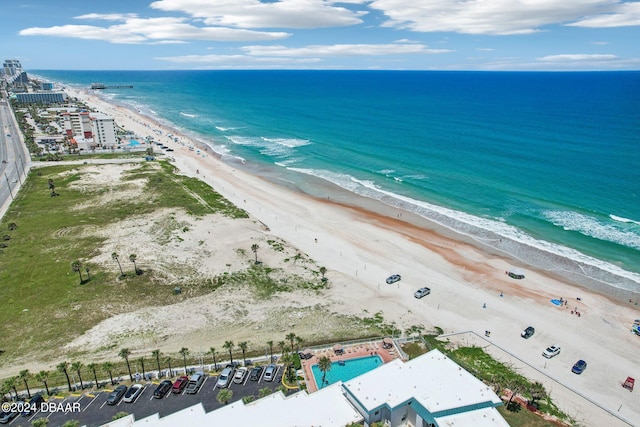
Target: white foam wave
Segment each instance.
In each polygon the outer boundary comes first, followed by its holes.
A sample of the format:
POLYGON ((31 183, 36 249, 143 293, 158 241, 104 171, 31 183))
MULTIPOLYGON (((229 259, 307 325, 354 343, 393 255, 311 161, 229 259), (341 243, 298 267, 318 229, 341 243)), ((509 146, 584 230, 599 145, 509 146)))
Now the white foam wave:
POLYGON ((297 139, 275 138, 255 137, 251 137, 235 135, 228 135, 225 137, 234 143, 234 144, 258 148, 260 153, 267 156, 272 157, 286 158, 294 154, 295 148, 310 144, 310 141, 297 139))
POLYGON ((311 142, 307 140, 299 139, 291 138, 293 139, 285 138, 270 138, 262 137, 263 140, 268 143, 273 143, 291 148, 294 148, 304 146, 311 144, 311 142))
POLYGON ((388 176, 396 171, 392 169, 381 169, 383 170, 379 170, 378 173, 388 176))
MULTIPOLYGON (((287 168, 290 170, 321 178, 333 183, 345 189, 370 198, 378 200, 389 205, 414 212, 442 226, 488 244, 497 239, 493 237, 482 237, 488 235, 495 235, 549 254, 572 260, 580 264, 589 266, 629 280, 640 284, 640 275, 623 269, 617 266, 589 256, 570 248, 549 242, 536 239, 519 229, 504 222, 497 220, 479 217, 394 193, 379 187, 371 181, 360 180, 347 174, 342 174, 324 170, 296 168, 287 168)), ((618 286, 611 282, 610 286, 618 286)))
POLYGON ((626 218, 617 216, 612 214, 609 215, 609 216, 612 220, 624 223, 630 223, 638 225, 640 225, 640 221, 636 221, 631 219, 626 218))
POLYGON ((603 223, 596 218, 575 212, 567 211, 546 211, 542 215, 557 226, 562 227, 566 230, 575 231, 590 237, 619 244, 636 249, 640 249, 640 235, 633 232, 617 228, 612 224, 607 224, 603 223))
POLYGON ((222 132, 226 132, 228 131, 242 129, 242 127, 224 127, 217 125, 216 124, 215 128, 220 131, 222 132))
POLYGON ((184 116, 192 118, 194 118, 198 116, 195 114, 190 114, 182 112, 178 113, 183 116, 184 116))

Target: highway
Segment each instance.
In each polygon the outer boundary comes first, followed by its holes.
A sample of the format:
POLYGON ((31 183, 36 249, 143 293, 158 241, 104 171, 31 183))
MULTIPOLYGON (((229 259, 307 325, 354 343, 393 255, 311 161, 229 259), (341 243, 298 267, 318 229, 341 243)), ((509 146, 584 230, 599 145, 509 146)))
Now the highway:
POLYGON ((10 108, 5 100, 0 100, 0 168, 0 218, 4 213, 5 210, 9 205, 14 196, 15 197, 20 185, 24 181, 26 172, 29 166, 29 162, 24 145, 21 141, 20 137, 20 133, 10 108))

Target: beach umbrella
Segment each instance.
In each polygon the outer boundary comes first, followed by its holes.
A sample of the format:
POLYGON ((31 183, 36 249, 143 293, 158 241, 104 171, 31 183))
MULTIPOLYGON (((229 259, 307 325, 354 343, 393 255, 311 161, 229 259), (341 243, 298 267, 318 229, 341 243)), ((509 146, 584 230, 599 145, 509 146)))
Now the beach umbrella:
POLYGON ((383 344, 393 345, 391 344, 393 344, 393 340, 390 338, 384 338, 383 340, 383 344))
POLYGON ((341 351, 343 348, 344 347, 340 344, 336 344, 333 346, 333 350, 336 351, 341 351))

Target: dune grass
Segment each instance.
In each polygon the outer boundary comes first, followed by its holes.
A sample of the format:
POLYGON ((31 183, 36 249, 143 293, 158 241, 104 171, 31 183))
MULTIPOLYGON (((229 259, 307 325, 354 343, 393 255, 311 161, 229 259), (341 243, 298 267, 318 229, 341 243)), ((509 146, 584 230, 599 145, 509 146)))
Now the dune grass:
MULTIPOLYGON (((0 236, 10 236, 0 254, 0 288, 2 292, 2 307, 0 321, 5 332, 0 339, 0 367, 10 360, 14 361, 34 352, 48 354, 102 320, 122 311, 145 305, 161 296, 166 297, 167 289, 157 286, 157 279, 152 271, 139 275, 135 274, 126 254, 120 254, 125 276, 121 278, 117 265, 89 265, 91 278, 88 282, 84 265, 81 271, 86 283, 81 284, 79 274, 71 270, 71 263, 75 260, 91 259, 100 250, 103 240, 85 232, 87 228, 110 226, 131 216, 152 212, 161 208, 181 208, 196 216, 212 213, 219 213, 235 218, 248 216, 199 180, 174 174, 173 166, 166 162, 146 162, 129 170, 127 179, 146 179, 146 198, 126 199, 106 204, 98 203, 99 197, 106 191, 104 187, 88 188, 70 185, 82 179, 85 169, 95 165, 64 166, 58 165, 32 170, 12 205, 0 222, 0 236), (53 180, 57 196, 51 197, 48 185, 49 178, 53 180), (17 224, 16 230, 8 230, 11 223, 17 224)), ((107 191, 120 191, 113 183, 104 183, 111 188, 107 191)), ((210 287, 202 286, 203 292, 211 291, 210 287)))

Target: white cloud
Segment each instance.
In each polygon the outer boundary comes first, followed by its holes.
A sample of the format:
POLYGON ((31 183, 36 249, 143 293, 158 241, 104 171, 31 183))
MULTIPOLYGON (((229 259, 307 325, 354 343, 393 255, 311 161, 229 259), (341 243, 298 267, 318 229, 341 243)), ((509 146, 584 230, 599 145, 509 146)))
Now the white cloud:
POLYGON ((420 44, 397 44, 346 44, 324 45, 314 45, 298 48, 291 48, 283 46, 246 46, 241 49, 249 55, 254 56, 300 57, 309 56, 313 57, 338 56, 369 56, 392 55, 415 54, 424 54, 447 53, 452 51, 441 49, 437 50, 433 49, 428 49, 427 46, 420 44))
POLYGON ((91 20, 96 20, 119 21, 123 21, 127 19, 133 18, 137 18, 139 16, 133 13, 123 14, 103 14, 91 13, 74 17, 74 19, 91 20))
POLYGON ((159 18, 138 18, 134 15, 103 15, 92 14, 83 16, 95 19, 121 20, 123 23, 106 27, 83 25, 68 25, 43 28, 35 27, 22 30, 18 34, 26 36, 48 36, 98 40, 119 44, 131 44, 152 43, 157 44, 180 43, 186 40, 227 41, 264 41, 282 39, 290 36, 290 33, 257 31, 244 29, 208 26, 198 27, 186 22, 186 18, 163 17, 159 18))
POLYGON ((582 61, 580 62, 589 61, 606 61, 615 60, 619 58, 615 55, 609 54, 560 54, 558 55, 550 55, 542 57, 537 58, 538 61, 549 62, 573 62, 582 61))
POLYGON ((498 35, 527 34, 537 32, 545 25, 573 23, 569 25, 590 26, 605 26, 608 22, 611 26, 638 25, 637 11, 640 3, 621 3, 617 0, 519 0, 400 0, 373 0, 369 6, 383 13, 390 19, 383 25, 420 32, 446 32, 450 31, 469 34, 489 34, 498 35), (593 18, 579 21, 588 16, 593 18))
POLYGON ((477 51, 488 52, 494 51, 496 49, 490 48, 476 48, 477 51))
POLYGON ((189 68, 202 69, 258 69, 262 68, 267 69, 277 68, 284 69, 291 68, 298 69, 308 67, 321 61, 316 58, 302 58, 298 59, 265 57, 256 57, 244 55, 213 55, 189 55, 169 57, 158 57, 153 59, 165 61, 182 65, 188 64, 189 68))
POLYGON ((606 28, 628 26, 640 26, 640 2, 628 2, 626 3, 618 4, 608 13, 591 16, 567 25, 573 26, 597 28, 606 28))
POLYGON ((180 11, 200 20, 209 25, 220 25, 241 28, 281 28, 302 29, 349 26, 362 23, 361 17, 368 12, 351 10, 338 4, 356 4, 365 3, 365 0, 338 1, 322 0, 287 0, 271 1, 249 0, 158 0, 150 4, 150 8, 173 12, 180 11))

